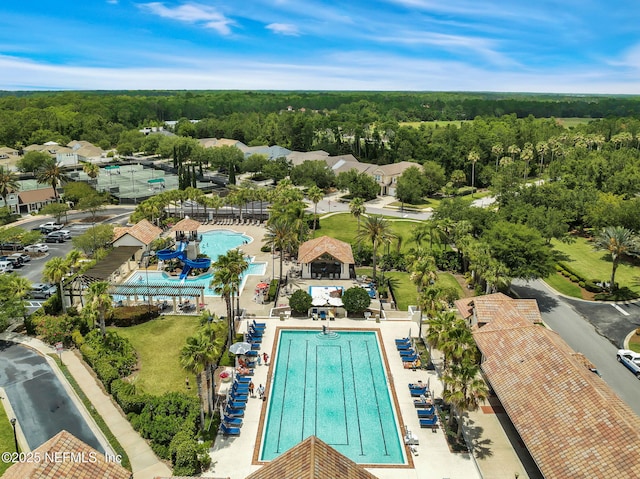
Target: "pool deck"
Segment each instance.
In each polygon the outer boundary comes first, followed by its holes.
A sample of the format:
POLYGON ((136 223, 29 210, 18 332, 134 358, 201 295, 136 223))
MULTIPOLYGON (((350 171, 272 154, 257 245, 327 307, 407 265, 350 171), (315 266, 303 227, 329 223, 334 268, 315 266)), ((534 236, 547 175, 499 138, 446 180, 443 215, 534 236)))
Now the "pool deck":
MULTIPOLYGON (((406 425, 419 440, 416 456, 407 448, 406 453, 413 463, 409 466, 366 467, 370 472, 381 479, 413 478, 418 479, 466 479, 481 478, 478 468, 470 454, 455 454, 450 452, 442 430, 421 429, 407 385, 419 380, 430 385, 434 397, 441 397, 442 387, 435 371, 404 369, 395 345, 395 338, 406 337, 411 328, 415 334, 416 323, 399 320, 379 322, 339 318, 334 321, 314 321, 310 319, 292 319, 283 320, 268 319, 263 341, 263 349, 273 358, 274 339, 278 328, 316 328, 320 330, 323 324, 333 328, 380 330, 390 376, 390 383, 394 385, 397 410, 401 424, 406 425)), ((226 437, 219 435, 211 451, 212 467, 202 477, 228 477, 232 479, 242 479, 261 467, 258 458, 260 445, 257 441, 261 434, 267 403, 255 398, 250 398, 245 414, 241 435, 237 437, 226 437)), ((503 430, 494 426, 498 422, 494 414, 487 415, 481 412, 470 415, 470 422, 480 431, 489 431, 497 436, 497 441, 482 434, 474 443, 481 442, 484 456, 491 457, 492 446, 501 448, 501 436, 505 438, 503 430), (487 424, 482 423, 484 419, 489 419, 487 424), (491 416, 483 419, 478 416, 491 416)), ((485 477, 500 478, 514 478, 514 472, 519 472, 521 479, 528 477, 516 457, 507 450, 501 454, 505 459, 500 461, 499 467, 489 467, 485 472, 485 477)), ((268 396, 272 366, 262 365, 256 368, 253 380, 257 390, 258 384, 267 385, 268 396)))

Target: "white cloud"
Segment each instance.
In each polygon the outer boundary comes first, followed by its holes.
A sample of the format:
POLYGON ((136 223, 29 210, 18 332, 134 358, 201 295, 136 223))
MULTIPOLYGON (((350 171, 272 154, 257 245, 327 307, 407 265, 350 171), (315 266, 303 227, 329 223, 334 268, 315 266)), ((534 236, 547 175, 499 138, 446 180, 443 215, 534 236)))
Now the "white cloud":
POLYGON ((195 3, 189 4, 185 4, 172 8, 166 6, 160 2, 150 2, 152 3, 140 4, 141 7, 158 16, 187 23, 197 24, 201 24, 206 27, 214 30, 223 35, 229 35, 231 32, 230 25, 233 25, 233 21, 227 18, 215 8, 205 5, 195 3))
POLYGON ((299 36, 300 34, 296 25, 291 24, 277 23, 271 23, 265 27, 270 30, 274 33, 279 34, 293 36, 299 36))

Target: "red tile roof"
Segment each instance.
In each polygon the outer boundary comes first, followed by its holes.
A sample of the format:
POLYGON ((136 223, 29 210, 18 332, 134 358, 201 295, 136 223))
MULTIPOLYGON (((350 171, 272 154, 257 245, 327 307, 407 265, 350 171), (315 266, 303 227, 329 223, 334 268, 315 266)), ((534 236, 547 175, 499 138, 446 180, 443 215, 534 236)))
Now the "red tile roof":
POLYGON ((249 475, 246 479, 281 479, 285 478, 308 479, 377 479, 375 476, 316 437, 312 435, 258 470, 249 475))
POLYGON ((184 218, 172 227, 171 232, 195 232, 203 225, 197 221, 190 218, 184 218))
MULTIPOLYGON (((601 378, 588 369, 589 364, 583 356, 575 352, 554 332, 541 325, 532 324, 532 319, 540 315, 532 311, 531 301, 512 300, 504 296, 490 295, 471 299, 483 316, 490 310, 493 317, 473 330, 474 338, 483 355, 482 369, 540 470, 546 479, 586 478, 613 479, 624 477, 640 477, 640 419, 613 391, 601 378)), ((464 311, 465 307, 460 301, 457 306, 464 311)))
POLYGON ((144 245, 148 245, 162 234, 162 230, 145 219, 139 222, 135 225, 131 227, 118 227, 114 228, 114 242, 126 234, 128 234, 142 242, 144 245))
POLYGON ((299 246, 298 261, 301 263, 310 263, 325 254, 329 255, 344 264, 354 264, 355 262, 353 257, 351 245, 347 243, 327 236, 324 236, 308 241, 299 246))
POLYGON ((6 470, 2 477, 8 479, 57 479, 94 478, 129 479, 133 477, 132 473, 115 462, 107 462, 104 455, 78 439, 67 431, 64 430, 34 450, 29 457, 33 458, 38 457, 38 461, 29 462, 25 461, 16 463, 6 470))

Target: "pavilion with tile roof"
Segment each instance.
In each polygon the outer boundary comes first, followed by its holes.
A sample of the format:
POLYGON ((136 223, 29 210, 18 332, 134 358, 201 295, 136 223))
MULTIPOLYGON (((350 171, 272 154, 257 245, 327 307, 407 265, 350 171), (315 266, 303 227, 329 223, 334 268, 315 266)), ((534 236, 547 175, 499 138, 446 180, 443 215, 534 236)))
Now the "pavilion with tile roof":
POLYGON ((131 479, 133 474, 116 462, 107 462, 104 454, 97 451, 80 440, 67 431, 63 430, 27 455, 32 458, 38 457, 40 460, 18 462, 7 469, 2 477, 8 479, 27 479, 92 478, 131 479))
POLYGON ((315 436, 310 436, 261 468, 249 475, 246 479, 279 479, 284 478, 309 479, 333 479, 337 478, 350 479, 376 479, 376 477, 365 469, 328 445, 315 436))
POLYGON ((143 219, 131 227, 118 227, 114 228, 114 239, 112 243, 114 247, 125 246, 139 246, 142 250, 147 251, 154 240, 160 237, 162 230, 147 220, 143 219))
POLYGON ((515 300, 500 294, 458 300, 456 304, 458 310, 471 326, 473 336, 482 354, 482 371, 545 479, 587 478, 612 479, 623 477, 640 477, 640 419, 592 369, 585 357, 571 349, 558 334, 539 324, 540 313, 530 300, 515 300))
POLYGON ((333 279, 349 279, 355 276, 355 262, 350 244, 327 236, 323 236, 308 241, 299 246, 298 261, 302 270, 302 279, 324 278, 333 279))

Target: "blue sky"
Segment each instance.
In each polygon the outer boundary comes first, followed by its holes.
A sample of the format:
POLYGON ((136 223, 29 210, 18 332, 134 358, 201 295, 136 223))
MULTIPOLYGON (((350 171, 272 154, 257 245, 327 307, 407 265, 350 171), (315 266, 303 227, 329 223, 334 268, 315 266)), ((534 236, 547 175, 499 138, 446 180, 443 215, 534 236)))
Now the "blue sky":
POLYGON ((640 3, 636 0, 605 1, 601 0, 386 0, 219 0, 138 2, 127 0, 1 0, 0 5, 0 90, 42 89, 230 89, 490 91, 640 94, 640 3))

